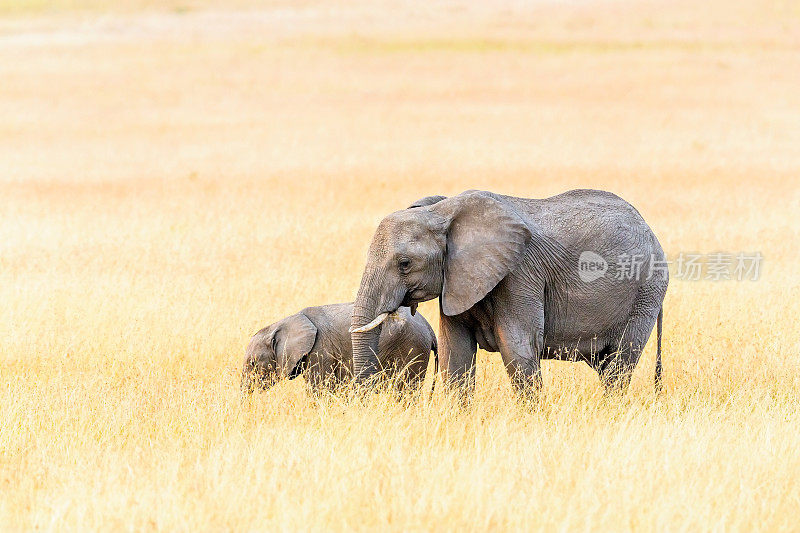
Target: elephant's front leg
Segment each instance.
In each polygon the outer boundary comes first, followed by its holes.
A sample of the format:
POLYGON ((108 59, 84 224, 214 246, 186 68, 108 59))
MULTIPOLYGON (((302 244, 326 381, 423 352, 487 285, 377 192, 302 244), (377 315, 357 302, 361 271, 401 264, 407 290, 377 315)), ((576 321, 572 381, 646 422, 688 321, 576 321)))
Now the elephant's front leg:
POLYGON ((452 385, 464 387, 466 391, 471 394, 475 385, 475 367, 477 344, 474 332, 456 317, 450 317, 440 312, 439 359, 443 382, 452 385))
POLYGON ((542 386, 541 359, 543 347, 544 319, 544 307, 542 299, 536 294, 529 294, 524 298, 520 298, 518 293, 516 298, 506 298, 501 290, 494 300, 495 306, 495 338, 505 366, 514 387, 519 392, 530 390, 539 391, 542 386))

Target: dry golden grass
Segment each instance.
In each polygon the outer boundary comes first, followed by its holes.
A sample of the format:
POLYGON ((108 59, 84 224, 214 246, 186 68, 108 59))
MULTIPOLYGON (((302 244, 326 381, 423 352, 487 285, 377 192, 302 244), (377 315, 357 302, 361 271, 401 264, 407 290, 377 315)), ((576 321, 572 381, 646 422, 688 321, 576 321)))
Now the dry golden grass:
MULTIPOLYGON (((797 254, 800 202, 800 11, 795 2, 629 3, 419 5, 346 2, 296 7, 274 3, 230 12, 209 2, 178 4, 90 2, 73 12, 71 2, 22 6, 15 0, 0 7, 0 157, 0 529, 333 529, 792 530, 800 512, 800 385, 797 254), (427 400, 394 401, 389 395, 308 397, 300 379, 241 403, 236 384, 244 345, 256 329, 304 306, 353 299, 369 239, 380 217, 424 195, 478 188, 541 198, 576 186, 610 189, 637 205, 669 252, 762 251, 764 272, 759 282, 672 282, 665 307, 665 394, 652 394, 653 344, 649 345, 628 394, 603 398, 595 375, 583 364, 545 363, 545 391, 538 406, 515 402, 497 354, 480 354, 476 401, 464 410, 443 390, 427 400)), ((435 324, 436 304, 420 307, 435 324)))

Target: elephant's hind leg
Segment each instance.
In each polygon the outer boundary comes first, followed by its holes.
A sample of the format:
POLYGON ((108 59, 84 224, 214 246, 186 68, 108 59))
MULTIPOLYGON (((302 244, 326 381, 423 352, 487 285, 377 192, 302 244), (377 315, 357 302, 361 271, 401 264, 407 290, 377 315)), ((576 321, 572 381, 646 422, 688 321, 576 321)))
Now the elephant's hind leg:
POLYGON ((634 355, 628 350, 622 349, 619 339, 611 345, 597 354, 596 359, 592 366, 598 374, 601 383, 607 392, 626 389, 630 382, 635 365, 630 363, 634 355))
POLYGON ((649 309, 634 314, 621 332, 610 341, 606 348, 599 353, 593 366, 600 376, 601 382, 607 391, 626 389, 631 381, 631 377, 653 328, 657 317, 658 309, 653 312, 649 309))

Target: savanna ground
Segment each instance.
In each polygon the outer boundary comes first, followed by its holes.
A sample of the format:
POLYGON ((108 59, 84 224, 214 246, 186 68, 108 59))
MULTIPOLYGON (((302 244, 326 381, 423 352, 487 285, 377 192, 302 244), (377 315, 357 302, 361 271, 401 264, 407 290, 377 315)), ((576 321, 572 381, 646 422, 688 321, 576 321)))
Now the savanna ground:
MULTIPOLYGON (((800 395, 798 258, 800 195, 800 7, 793 1, 494 3, 266 3, 0 1, 0 529, 534 529, 795 530, 800 510, 800 395), (422 196, 477 188, 529 197, 545 197, 577 186, 613 190, 637 206, 672 257, 680 252, 759 251, 765 256, 760 281, 681 281, 675 271, 665 306, 665 393, 653 395, 654 339, 648 346, 628 394, 603 397, 595 374, 582 364, 545 362, 545 390, 537 406, 515 401, 498 355, 480 352, 477 394, 470 409, 462 409, 447 392, 397 403, 389 394, 310 397, 299 379, 242 403, 237 386, 244 345, 254 330, 308 305, 351 300, 356 292, 369 239, 380 217, 422 196)), ((438 304, 429 301, 420 310, 436 325, 438 304)))

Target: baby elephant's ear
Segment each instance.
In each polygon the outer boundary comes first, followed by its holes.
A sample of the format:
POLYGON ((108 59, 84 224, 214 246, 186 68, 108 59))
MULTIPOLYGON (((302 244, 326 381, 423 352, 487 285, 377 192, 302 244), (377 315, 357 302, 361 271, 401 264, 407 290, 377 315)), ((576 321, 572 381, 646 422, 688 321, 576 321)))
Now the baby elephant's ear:
POLYGON ((312 349, 316 340, 317 328, 304 314, 298 313, 283 320, 274 335, 274 345, 279 367, 284 374, 291 377, 298 375, 301 370, 297 367, 301 361, 312 349))
POLYGON ((408 209, 427 206, 435 204, 441 201, 446 199, 447 197, 439 195, 434 195, 432 196, 428 196, 420 199, 411 204, 408 209))

